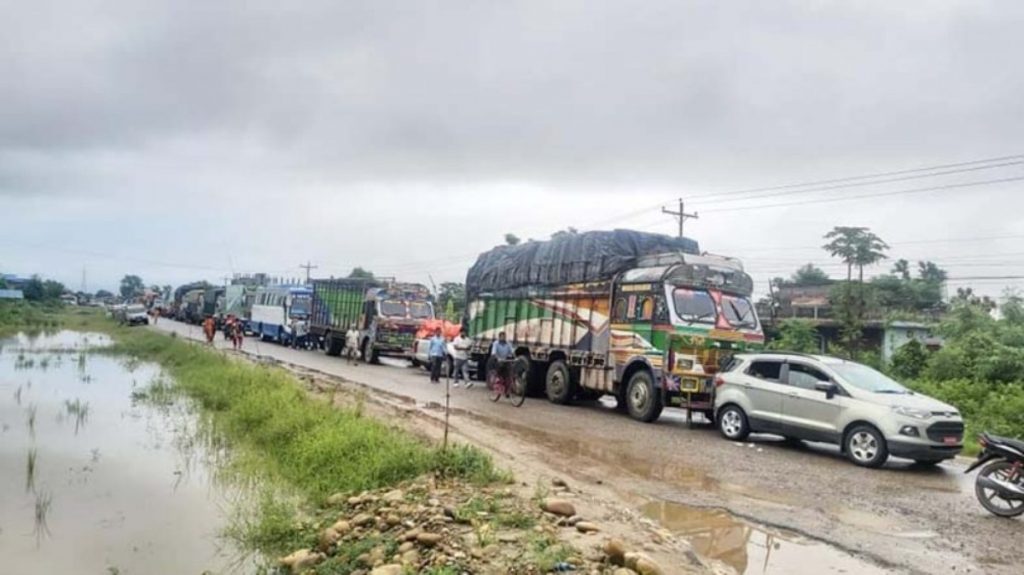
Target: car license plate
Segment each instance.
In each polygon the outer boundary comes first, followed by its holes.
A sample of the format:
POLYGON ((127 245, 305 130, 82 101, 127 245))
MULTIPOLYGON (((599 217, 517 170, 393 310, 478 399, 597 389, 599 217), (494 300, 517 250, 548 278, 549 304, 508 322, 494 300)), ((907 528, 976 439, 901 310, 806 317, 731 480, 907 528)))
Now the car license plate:
POLYGON ((943 442, 948 445, 954 445, 958 443, 958 438, 954 436, 955 437, 953 437, 948 436, 943 438, 943 442))

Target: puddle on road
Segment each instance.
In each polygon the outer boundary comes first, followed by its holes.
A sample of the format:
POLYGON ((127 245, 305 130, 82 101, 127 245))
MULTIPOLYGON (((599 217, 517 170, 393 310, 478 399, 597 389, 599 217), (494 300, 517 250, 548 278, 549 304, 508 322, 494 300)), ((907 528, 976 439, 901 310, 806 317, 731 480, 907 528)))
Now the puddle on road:
MULTIPOLYGON (((105 336, 66 331, 42 336, 20 336, 0 340, 0 494, 0 571, 7 573, 201 573, 210 568, 219 572, 236 565, 239 556, 218 535, 227 521, 225 514, 243 493, 213 481, 212 472, 225 451, 210 448, 200 439, 193 413, 186 403, 167 397, 162 402, 135 402, 132 395, 162 376, 157 366, 124 358, 85 353, 86 348, 110 344, 105 336)), ((240 562, 238 573, 252 572, 249 562, 240 562)))
POLYGON ((724 563, 742 575, 800 575, 845 574, 867 575, 884 574, 888 571, 831 546, 790 533, 757 525, 741 519, 722 509, 702 508, 656 500, 641 507, 644 515, 658 522, 667 529, 684 537, 699 555, 724 563))

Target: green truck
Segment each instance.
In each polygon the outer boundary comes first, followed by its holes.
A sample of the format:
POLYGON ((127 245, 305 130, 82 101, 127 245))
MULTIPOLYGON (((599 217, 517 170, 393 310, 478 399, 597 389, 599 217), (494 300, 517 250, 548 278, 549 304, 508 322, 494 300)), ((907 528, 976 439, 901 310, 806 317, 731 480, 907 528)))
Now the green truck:
POLYGON ((535 393, 544 393, 555 404, 610 394, 635 419, 647 422, 657 420, 664 407, 680 407, 712 417, 714 396, 714 375, 733 353, 762 347, 764 339, 751 299, 752 281, 736 259, 701 254, 695 240, 625 230, 590 232, 512 246, 502 246, 481 255, 467 276, 468 333, 474 342, 472 356, 480 365, 489 366, 480 374, 489 374, 493 369, 489 349, 502 331, 516 350, 515 374, 535 393))
POLYGON ((313 298, 310 326, 310 334, 319 340, 326 353, 333 356, 339 355, 345 346, 346 332, 354 326, 360 333, 359 353, 365 362, 377 363, 380 357, 393 357, 412 360, 414 351, 415 335, 424 322, 434 318, 433 300, 429 290, 421 284, 390 282, 372 279, 318 279, 312 280, 313 298))

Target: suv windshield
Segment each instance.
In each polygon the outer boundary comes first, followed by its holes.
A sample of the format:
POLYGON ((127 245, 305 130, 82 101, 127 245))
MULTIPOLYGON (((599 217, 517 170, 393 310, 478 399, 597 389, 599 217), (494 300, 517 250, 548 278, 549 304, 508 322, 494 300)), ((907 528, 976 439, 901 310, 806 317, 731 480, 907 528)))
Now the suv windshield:
POLYGON ((431 306, 428 302, 414 301, 409 304, 410 313, 414 319, 425 319, 432 318, 433 314, 431 306))
POLYGON ((405 317, 406 313, 406 307, 404 302, 395 300, 385 300, 380 303, 380 310, 382 315, 386 317, 399 318, 405 317))
POLYGON ((858 388, 869 392, 893 394, 905 394, 909 391, 900 384, 881 373, 867 366, 850 362, 846 362, 839 364, 829 364, 830 368, 840 375, 845 381, 858 388))
POLYGON ((753 307, 747 298, 727 294, 723 294, 721 302, 722 308, 726 319, 730 325, 736 328, 757 328, 757 321, 753 307))
POLYGON ((701 290, 694 290, 686 288, 676 288, 673 293, 675 311, 679 318, 688 322, 715 323, 716 311, 714 302, 708 292, 701 290))

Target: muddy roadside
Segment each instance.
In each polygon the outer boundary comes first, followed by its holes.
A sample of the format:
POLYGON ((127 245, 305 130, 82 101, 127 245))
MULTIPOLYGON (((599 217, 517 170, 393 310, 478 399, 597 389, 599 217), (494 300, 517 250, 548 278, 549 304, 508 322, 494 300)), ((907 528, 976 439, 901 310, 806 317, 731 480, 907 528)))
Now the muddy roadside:
MULTIPOLYGON (((600 532, 587 534, 568 531, 564 535, 578 548, 597 557, 606 538, 617 538, 633 548, 642 550, 674 573, 753 573, 772 572, 796 573, 809 567, 816 573, 887 573, 900 571, 879 558, 861 557, 800 534, 747 521, 720 508, 680 505, 643 495, 652 479, 663 478, 668 473, 687 480, 685 470, 653 470, 640 459, 621 452, 615 465, 609 465, 606 453, 591 453, 584 442, 552 437, 514 423, 514 410, 508 420, 498 420, 463 410, 451 409, 450 441, 467 442, 483 449, 516 473, 518 497, 535 499, 550 492, 570 498, 581 514, 600 528, 600 532), (808 565, 808 557, 817 563, 808 565), (764 542, 754 541, 760 535, 764 542)), ((439 442, 444 435, 445 406, 439 402, 418 403, 411 397, 385 391, 313 369, 264 357, 259 361, 275 363, 297 375, 312 395, 341 406, 359 402, 374 414, 409 431, 439 442)), ((699 490, 706 479, 693 475, 691 487, 699 490)))

